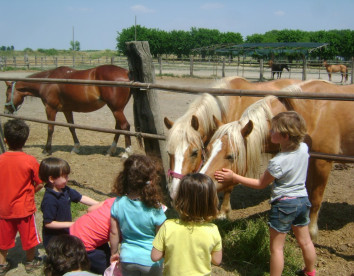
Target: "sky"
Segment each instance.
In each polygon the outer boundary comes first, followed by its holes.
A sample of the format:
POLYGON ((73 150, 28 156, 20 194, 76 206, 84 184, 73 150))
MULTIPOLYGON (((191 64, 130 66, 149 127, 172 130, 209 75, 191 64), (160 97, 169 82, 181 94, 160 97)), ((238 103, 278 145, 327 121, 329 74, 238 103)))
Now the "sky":
POLYGON ((0 46, 14 46, 15 50, 21 50, 28 48, 35 50, 39 48, 46 49, 69 49, 71 40, 79 41, 81 50, 115 50, 118 33, 137 24, 142 26, 166 31, 179 30, 189 31, 193 27, 199 28, 216 29, 222 32, 231 32, 240 33, 244 39, 248 36, 256 33, 263 34, 268 31, 286 29, 308 31, 354 29, 354 0, 241 0, 218 0, 212 1, 190 0, 128 0, 124 1, 116 0, 0 0, 1 5, 0 28, 0 46))

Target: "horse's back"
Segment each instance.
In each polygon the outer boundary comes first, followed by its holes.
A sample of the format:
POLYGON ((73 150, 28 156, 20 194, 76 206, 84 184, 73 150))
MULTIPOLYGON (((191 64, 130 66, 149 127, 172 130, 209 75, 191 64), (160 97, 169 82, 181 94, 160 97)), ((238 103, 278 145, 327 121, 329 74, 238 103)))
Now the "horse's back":
POLYGON ((122 81, 129 81, 129 74, 128 76, 129 71, 127 69, 113 65, 103 65, 96 67, 95 70, 96 79, 99 80, 122 81))

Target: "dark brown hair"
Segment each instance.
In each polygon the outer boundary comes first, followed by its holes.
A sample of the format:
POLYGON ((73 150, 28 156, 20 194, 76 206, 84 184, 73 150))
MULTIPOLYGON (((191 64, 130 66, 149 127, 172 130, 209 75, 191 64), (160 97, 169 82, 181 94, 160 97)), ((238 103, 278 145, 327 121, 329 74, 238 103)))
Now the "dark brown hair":
POLYGON ((90 264, 85 247, 82 241, 78 237, 66 234, 55 236, 49 241, 46 251, 47 254, 44 265, 44 274, 47 276, 59 276, 71 271, 81 270, 84 271, 88 271, 90 267, 90 264))
POLYGON ((6 142, 11 150, 17 150, 22 148, 25 144, 28 138, 30 130, 29 131, 29 127, 23 120, 17 119, 7 121, 4 125, 4 138, 6 138, 6 142))
POLYGON ((49 181, 49 177, 53 177, 54 179, 64 175, 68 175, 70 172, 70 167, 66 160, 54 157, 48 157, 50 158, 43 159, 41 163, 40 162, 39 172, 39 176, 42 181, 48 183, 49 181))
POLYGON ((123 169, 118 175, 114 183, 113 188, 113 192, 119 196, 129 195, 130 192, 136 192, 140 194, 140 199, 145 205, 149 207, 160 208, 163 200, 163 197, 161 189, 159 185, 160 179, 159 175, 159 171, 160 167, 158 160, 148 157, 144 155, 136 155, 132 155, 124 162, 123 169))
POLYGON ((219 201, 217 195, 216 187, 212 180, 209 176, 199 173, 191 173, 183 177, 180 183, 176 197, 174 198, 173 205, 176 211, 179 213, 181 220, 186 221, 193 221, 197 222, 204 221, 209 221, 213 219, 217 216, 218 212, 218 205, 219 201))

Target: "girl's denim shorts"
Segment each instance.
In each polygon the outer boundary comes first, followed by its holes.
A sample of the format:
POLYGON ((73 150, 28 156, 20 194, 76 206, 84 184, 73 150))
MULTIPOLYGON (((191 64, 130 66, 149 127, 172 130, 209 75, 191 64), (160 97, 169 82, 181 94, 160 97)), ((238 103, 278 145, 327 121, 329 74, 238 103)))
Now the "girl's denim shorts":
POLYGON ((309 215, 311 204, 308 197, 297 197, 299 198, 286 199, 282 199, 274 201, 271 205, 271 209, 269 213, 269 218, 268 225, 272 228, 279 232, 283 233, 287 233, 291 230, 291 226, 307 226, 310 222, 309 215))

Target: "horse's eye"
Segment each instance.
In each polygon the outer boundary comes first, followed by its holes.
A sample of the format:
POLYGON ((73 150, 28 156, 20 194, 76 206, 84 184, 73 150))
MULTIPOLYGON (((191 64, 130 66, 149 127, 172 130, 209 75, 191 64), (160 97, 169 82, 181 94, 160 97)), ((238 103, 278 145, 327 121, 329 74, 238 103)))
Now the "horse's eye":
POLYGON ((191 154, 191 157, 197 157, 198 155, 198 150, 193 150, 191 154))
POLYGON ((224 158, 231 162, 233 162, 235 159, 235 155, 234 154, 230 154, 228 155, 224 158))

